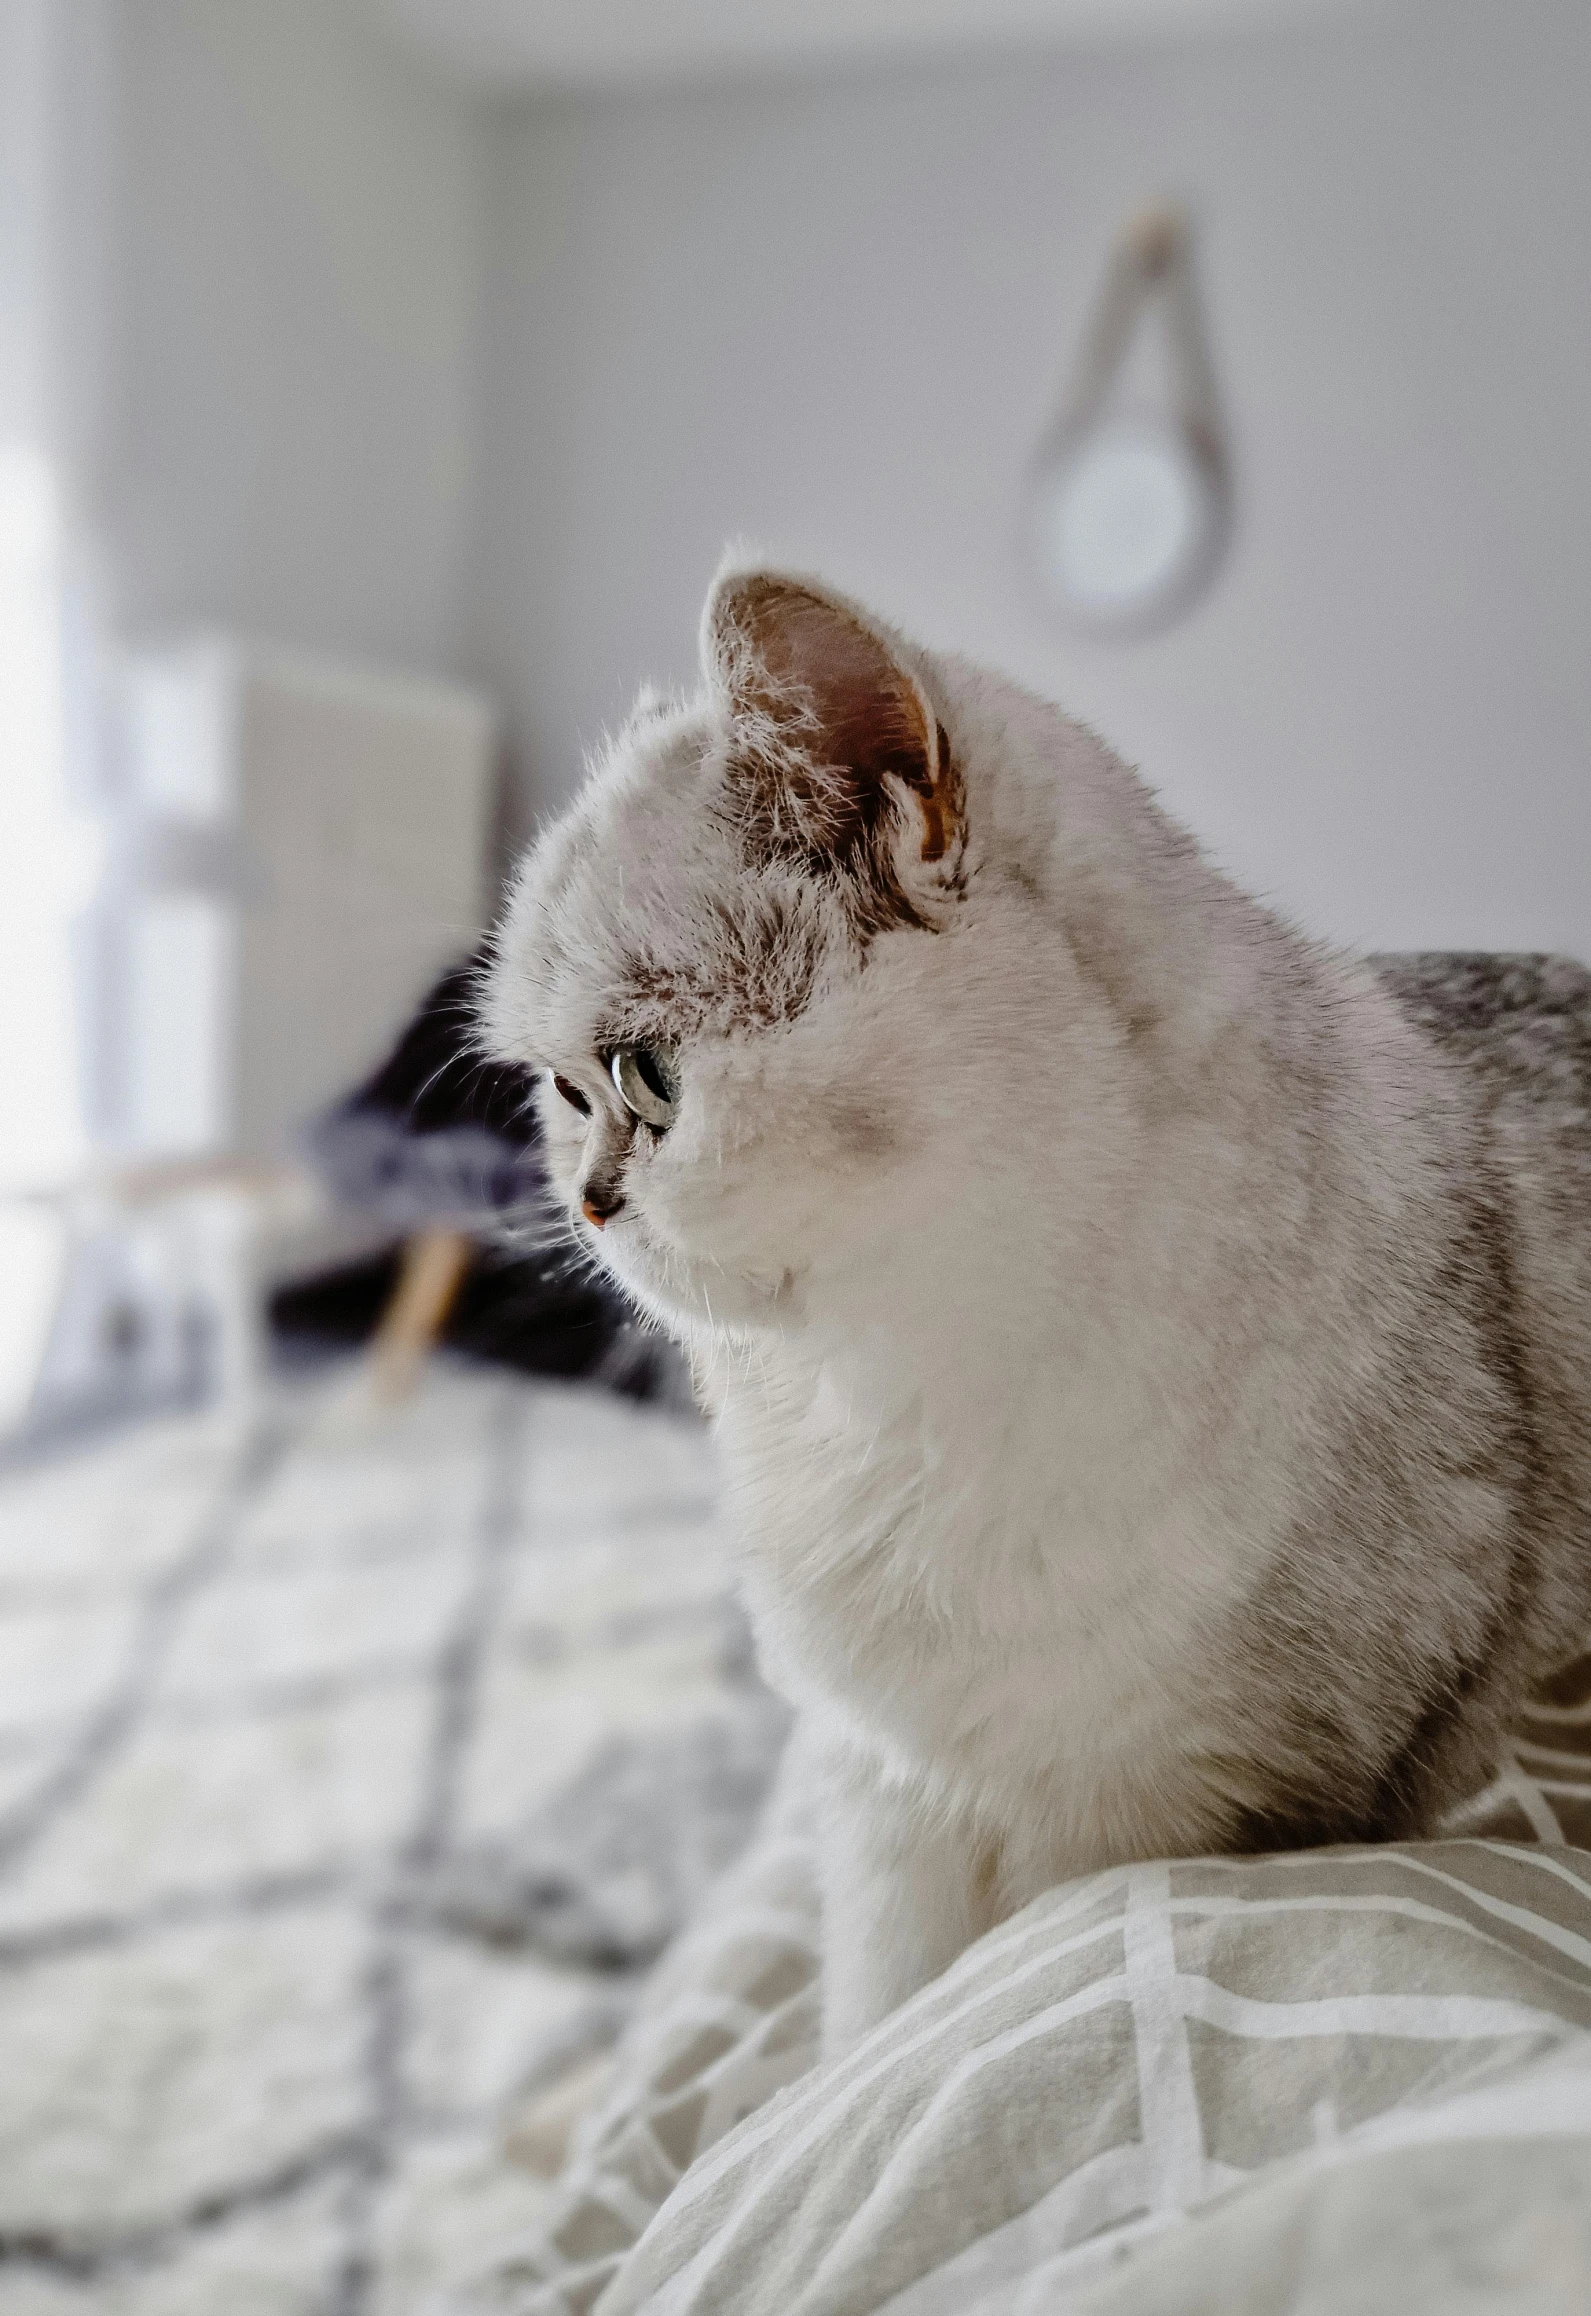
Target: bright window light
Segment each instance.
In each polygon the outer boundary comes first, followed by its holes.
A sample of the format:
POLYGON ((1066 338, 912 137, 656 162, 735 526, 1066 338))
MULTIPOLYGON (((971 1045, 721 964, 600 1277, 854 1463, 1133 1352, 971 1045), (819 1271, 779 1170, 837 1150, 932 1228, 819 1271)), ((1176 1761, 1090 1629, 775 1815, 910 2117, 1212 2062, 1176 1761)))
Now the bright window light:
POLYGON ((85 1154, 72 929, 95 866, 85 821, 68 807, 63 751, 60 534, 54 481, 45 458, 27 447, 0 443, 0 1435, 25 1419, 55 1314, 68 1250, 62 1214, 16 1201, 16 1191, 57 1185, 80 1167, 85 1154))
POLYGON ((57 498, 48 462, 29 446, 0 444, 0 1193, 58 1181, 81 1165, 85 1153, 73 956, 73 925, 88 896, 94 865, 89 824, 68 806, 63 759, 60 538, 57 498))

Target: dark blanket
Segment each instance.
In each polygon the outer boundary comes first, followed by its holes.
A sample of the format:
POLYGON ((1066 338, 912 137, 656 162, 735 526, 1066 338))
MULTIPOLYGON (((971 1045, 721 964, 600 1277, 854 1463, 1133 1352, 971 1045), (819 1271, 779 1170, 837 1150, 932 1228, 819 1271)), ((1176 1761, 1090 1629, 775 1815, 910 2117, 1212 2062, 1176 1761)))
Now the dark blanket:
POLYGON ((307 1138, 310 1157, 342 1205, 372 1214, 391 1230, 394 1244, 382 1254, 280 1289, 270 1304, 273 1327, 287 1340, 358 1343, 371 1333, 396 1281, 401 1239, 423 1229, 461 1228, 477 1242, 471 1266, 442 1333, 448 1346, 536 1373, 597 1379, 636 1397, 679 1399, 685 1394, 678 1360, 666 1343, 637 1325, 625 1304, 560 1228, 542 1162, 531 1072, 486 1058, 476 1043, 474 991, 483 960, 476 956, 447 971, 428 993, 392 1050, 369 1079, 313 1122, 307 1138))

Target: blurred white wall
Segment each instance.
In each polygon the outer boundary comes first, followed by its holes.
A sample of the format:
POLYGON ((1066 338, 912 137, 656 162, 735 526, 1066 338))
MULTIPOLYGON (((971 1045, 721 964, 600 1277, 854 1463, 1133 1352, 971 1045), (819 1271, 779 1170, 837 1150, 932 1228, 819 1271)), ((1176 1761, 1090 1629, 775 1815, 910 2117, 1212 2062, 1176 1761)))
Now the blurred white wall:
POLYGON ((120 0, 107 13, 114 60, 106 221, 109 329, 94 519, 104 552, 113 622, 134 636, 196 623, 237 626, 290 642, 445 671, 458 666, 475 413, 480 143, 478 110, 462 92, 383 40, 339 0, 120 0))
POLYGON ((555 803, 639 678, 689 675, 700 596, 726 535, 743 534, 856 588, 928 639, 982 653, 1064 700, 1115 740, 1232 867, 1328 933, 1382 944, 1563 945, 1591 955, 1591 13, 1581 0, 1390 0, 1209 41, 687 94, 561 100, 500 115, 490 132, 483 423, 472 629, 476 666, 510 703, 527 797, 555 803), (1054 629, 1025 589, 1015 544, 1022 474, 1122 213, 1162 189, 1185 194, 1199 217, 1214 342, 1236 432, 1242 531, 1215 594, 1158 642, 1101 648, 1054 629))
POLYGON ((66 483, 101 551, 109 622, 128 636, 212 624, 490 682, 508 704, 526 808, 559 800, 639 678, 688 675, 700 595, 726 536, 747 536, 854 586, 925 636, 997 659, 1100 725, 1234 868, 1325 931, 1371 941, 1591 945, 1591 649, 1591 433, 1583 419, 1591 356, 1591 14, 1582 0, 1340 0, 1270 30, 677 91, 507 103, 470 95, 378 33, 349 0, 55 0, 102 81, 98 260, 76 267, 79 358, 61 376, 82 401, 66 483), (1155 192, 1183 193, 1200 219, 1212 333, 1236 433, 1242 528, 1218 589, 1187 623, 1153 643, 1103 648, 1065 635, 1030 594, 1017 550, 1022 476, 1122 214, 1155 192))
POLYGON ((38 0, 0 0, 0 441, 8 441, 37 420, 37 309, 40 296, 40 179, 42 172, 40 83, 44 73, 38 52, 42 45, 38 0))

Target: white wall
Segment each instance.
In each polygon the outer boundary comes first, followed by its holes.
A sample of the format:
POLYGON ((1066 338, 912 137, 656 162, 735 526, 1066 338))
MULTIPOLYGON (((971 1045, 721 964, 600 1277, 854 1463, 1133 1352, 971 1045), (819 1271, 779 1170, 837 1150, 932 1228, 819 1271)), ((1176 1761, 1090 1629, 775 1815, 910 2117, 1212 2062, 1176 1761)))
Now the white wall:
POLYGON ((1233 867, 1329 933, 1386 944, 1591 945, 1591 13, 1580 0, 1392 0, 1204 44, 689 95, 595 99, 520 110, 492 130, 485 419, 473 634, 479 664, 509 700, 528 795, 555 802, 638 678, 689 674, 698 601, 725 536, 746 534, 865 593, 926 638, 983 653, 1061 698, 1108 733, 1233 867), (1121 214, 1164 188, 1188 195, 1202 221, 1209 304, 1241 462, 1242 535, 1217 593, 1171 636, 1136 647, 1085 645, 1053 627, 1026 590, 1015 547, 1021 476, 1121 214))
POLYGON ((458 666, 474 428, 480 239, 478 108, 376 34, 338 0, 116 0, 108 214, 108 367, 91 513, 104 553, 111 619, 126 634, 225 623, 311 646, 446 671, 458 666))
POLYGON ((40 295, 42 136, 42 20, 39 0, 0 0, 0 444, 7 442, 34 422, 37 409, 36 311, 40 295))

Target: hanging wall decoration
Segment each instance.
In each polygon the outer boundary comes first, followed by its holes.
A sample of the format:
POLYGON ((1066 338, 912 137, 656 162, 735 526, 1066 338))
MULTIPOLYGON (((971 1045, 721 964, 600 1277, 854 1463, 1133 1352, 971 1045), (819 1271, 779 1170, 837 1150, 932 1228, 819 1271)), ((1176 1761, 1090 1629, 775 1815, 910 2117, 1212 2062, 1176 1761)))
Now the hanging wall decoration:
POLYGON ((1230 460, 1199 305, 1189 221, 1180 209, 1159 206, 1132 219, 1118 241, 1090 321, 1072 387, 1041 445, 1031 475, 1029 517, 1032 552, 1047 596, 1074 624, 1101 635, 1140 636, 1165 626, 1191 606, 1210 582, 1227 544, 1231 520, 1230 460), (1152 397, 1130 393, 1125 373, 1140 330, 1156 320, 1163 329, 1164 387, 1152 397))

